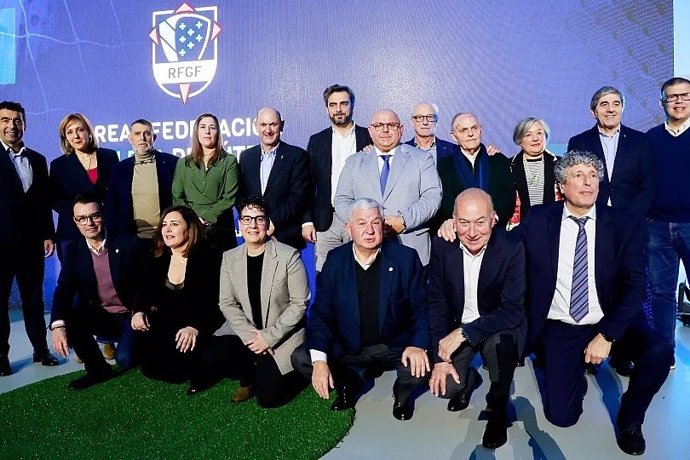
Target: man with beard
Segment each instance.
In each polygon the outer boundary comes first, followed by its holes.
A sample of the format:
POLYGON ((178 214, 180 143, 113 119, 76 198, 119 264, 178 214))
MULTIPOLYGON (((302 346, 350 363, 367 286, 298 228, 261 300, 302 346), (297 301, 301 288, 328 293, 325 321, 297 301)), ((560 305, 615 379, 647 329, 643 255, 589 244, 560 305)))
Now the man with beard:
POLYGON ((339 177, 347 158, 354 153, 362 150, 365 146, 373 144, 367 128, 355 125, 352 119, 355 100, 354 94, 349 87, 335 84, 324 90, 323 96, 331 126, 311 136, 306 148, 311 160, 312 179, 315 190, 311 204, 303 216, 302 235, 306 241, 315 243, 316 271, 320 272, 330 250, 349 240, 344 224, 335 214, 333 200, 339 177))

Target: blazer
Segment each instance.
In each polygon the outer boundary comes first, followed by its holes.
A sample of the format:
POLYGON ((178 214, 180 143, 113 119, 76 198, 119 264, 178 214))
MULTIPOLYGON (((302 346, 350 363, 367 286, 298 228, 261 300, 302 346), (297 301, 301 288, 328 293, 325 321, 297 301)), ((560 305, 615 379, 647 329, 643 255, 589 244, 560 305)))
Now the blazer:
MULTIPOLYGON (((305 267, 297 250, 289 246, 270 239, 266 243, 261 276, 261 323, 265 327, 259 332, 273 350, 273 357, 282 375, 293 370, 290 357, 293 351, 304 342, 304 318, 309 297, 309 286, 305 267)), ((247 281, 247 249, 245 244, 224 253, 220 275, 220 309, 235 333, 245 342, 253 338, 253 331, 257 329, 250 302, 247 281)))
POLYGON ((63 155, 53 160, 50 164, 50 190, 52 201, 52 209, 58 213, 57 232, 57 238, 62 241, 69 240, 77 240, 83 238, 73 220, 73 202, 78 194, 90 194, 103 205, 110 180, 111 172, 120 160, 114 149, 98 148, 95 153, 98 166, 98 174, 96 183, 92 184, 86 172, 75 154, 63 155))
POLYGON ((36 151, 26 148, 24 154, 28 159, 33 171, 33 179, 31 187, 25 193, 22 187, 21 181, 11 158, 0 143, 0 250, 13 251, 28 248, 43 255, 43 241, 55 239, 49 193, 49 184, 47 163, 45 157, 36 151))
MULTIPOLYGON (((331 200, 332 190, 331 178, 332 170, 332 142, 333 128, 329 127, 311 136, 308 142, 307 149, 311 163, 312 184, 314 191, 311 204, 304 213, 303 222, 313 222, 316 231, 326 231, 332 223, 333 213, 333 208, 331 200)), ((368 145, 373 144, 367 128, 355 125, 356 151, 361 151, 368 145)))
MULTIPOLYGON (((360 309, 353 246, 352 241, 330 251, 321 274, 317 278, 317 288, 315 301, 310 310, 307 329, 307 348, 323 351, 329 358, 360 354, 362 347, 360 309)), ((428 312, 425 303, 426 284, 422 272, 422 266, 415 251, 394 241, 388 240, 381 245, 380 258, 379 317, 379 331, 382 341, 393 351, 402 351, 410 345, 428 350, 430 344, 428 312)))
MULTIPOLYGON (((614 339, 620 338, 632 320, 641 310, 646 294, 645 261, 644 257, 645 239, 643 220, 629 211, 597 205, 595 225, 595 281, 597 294, 604 316, 596 326, 597 331, 614 339)), ((533 207, 528 215, 511 233, 522 239, 524 243, 527 263, 527 293, 525 302, 528 320, 527 353, 531 350, 547 318, 556 287, 559 251, 559 241, 564 202, 557 202, 533 207)))
MULTIPOLYGON (((437 137, 435 138, 436 150, 436 158, 434 159, 436 166, 439 161, 446 157, 450 156, 457 150, 458 146, 448 141, 443 140, 437 137)), ((404 143, 411 146, 416 147, 415 138, 411 139, 404 143)))
MULTIPOLYGON (((521 151, 511 159, 511 170, 516 190, 520 200, 520 217, 527 215, 527 214, 532 205, 529 198, 528 185, 523 160, 525 154, 521 151)), ((539 204, 550 203, 556 201, 556 187, 554 171, 554 167, 558 159, 555 155, 545 151, 543 154, 544 168, 543 203, 536 203, 539 204)))
POLYGON ((438 352, 439 341, 452 331, 460 327, 465 331, 471 344, 475 346, 492 335, 507 330, 517 330, 518 342, 523 345, 527 326, 524 311, 524 295, 526 287, 525 272, 525 255, 522 243, 508 236, 506 230, 495 227, 485 251, 480 269, 477 292, 478 310, 481 317, 467 324, 462 326, 465 292, 463 271, 464 267, 463 252, 458 242, 448 242, 438 237, 432 238, 432 250, 429 271, 428 306, 434 362, 441 362, 438 352))
POLYGON ((605 170, 604 178, 600 181, 597 205, 606 206, 610 198, 612 207, 627 209, 645 217, 652 205, 656 189, 656 176, 654 172, 654 160, 651 152, 651 148, 646 134, 627 127, 621 124, 612 177, 609 179, 607 167, 598 129, 596 125, 592 128, 571 138, 568 143, 568 151, 575 150, 582 150, 592 152, 603 162, 605 170))
POLYGON ((240 183, 238 196, 240 200, 253 196, 263 198, 268 205, 270 219, 275 227, 275 236, 277 240, 298 249, 303 249, 306 245, 301 233, 302 218, 310 203, 311 186, 309 158, 305 150, 281 141, 278 147, 275 160, 269 176, 265 192, 261 193, 260 165, 261 161, 261 146, 257 145, 240 153, 240 183))
MULTIPOLYGON (((65 248, 61 262, 61 268, 54 293, 51 314, 51 324, 57 320, 69 320, 69 316, 84 311, 102 308, 98 292, 97 279, 95 274, 91 252, 84 237, 80 239, 69 241, 65 248), (79 302, 73 302, 76 295, 79 302)), ((141 261, 137 248, 136 237, 129 235, 124 235, 118 239, 106 241, 110 272, 116 292, 125 307, 132 309, 136 292, 136 287, 139 280, 141 261)))
MULTIPOLYGON (((132 198, 132 185, 133 181, 135 157, 133 156, 120 161, 112 170, 110 184, 106 196, 105 208, 108 210, 105 216, 109 237, 125 233, 136 234, 136 225, 134 221, 134 214, 132 198)), ((164 152, 155 151, 158 186, 160 212, 172 205, 172 184, 178 157, 164 152)))
POLYGON ((396 237, 399 242, 416 250, 423 264, 428 264, 430 251, 429 229, 427 223, 439 209, 442 193, 440 181, 432 157, 425 152, 405 144, 401 144, 397 148, 392 161, 385 191, 381 193, 379 172, 376 151, 358 152, 348 158, 339 179, 334 202, 337 215, 343 222, 347 222, 348 211, 352 203, 359 198, 371 198, 382 204, 386 215, 402 215, 406 225, 405 231, 396 237))

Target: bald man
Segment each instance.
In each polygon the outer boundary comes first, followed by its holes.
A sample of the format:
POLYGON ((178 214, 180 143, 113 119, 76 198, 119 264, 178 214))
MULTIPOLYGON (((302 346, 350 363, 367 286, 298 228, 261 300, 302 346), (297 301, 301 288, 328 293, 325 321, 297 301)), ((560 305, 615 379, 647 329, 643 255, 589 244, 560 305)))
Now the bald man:
POLYGON ((423 265, 428 265, 430 248, 429 229, 427 223, 439 208, 442 192, 439 178, 432 157, 419 149, 400 143, 403 133, 403 127, 397 114, 390 109, 381 109, 373 115, 369 129, 374 146, 372 150, 358 152, 347 158, 339 179, 334 200, 335 213, 345 223, 349 208, 358 198, 372 198, 383 205, 385 220, 384 231, 386 236, 416 250, 423 265))
POLYGON ((457 148, 453 143, 440 139, 435 134, 438 120, 439 118, 437 105, 427 102, 423 102, 418 104, 412 109, 411 120, 415 135, 412 139, 408 140, 405 144, 410 145, 427 152, 432 156, 435 164, 440 160, 452 154, 457 148))
POLYGON ((472 391, 481 384, 481 376, 470 365, 476 353, 481 353, 492 383, 486 396, 488 421, 482 441, 483 446, 490 449, 498 448, 507 441, 507 409, 511 384, 526 331, 526 322, 524 310, 525 276, 525 257, 522 243, 508 237, 504 229, 496 228, 495 213, 490 195, 478 188, 469 188, 460 193, 455 200, 453 218, 457 235, 457 241, 448 242, 436 237, 432 241, 431 260, 429 266, 428 304, 434 363, 430 384, 431 392, 438 397, 449 399, 448 411, 460 411, 468 407, 472 391))
POLYGON ((250 197, 262 198, 270 210, 271 217, 267 236, 275 236, 278 241, 298 249, 305 248, 305 243, 301 232, 302 217, 310 203, 310 172, 308 155, 304 149, 282 142, 281 137, 284 121, 278 111, 271 107, 263 107, 258 113, 254 122, 255 129, 259 134, 260 144, 242 152, 239 157, 240 181, 238 201, 245 200, 250 197))

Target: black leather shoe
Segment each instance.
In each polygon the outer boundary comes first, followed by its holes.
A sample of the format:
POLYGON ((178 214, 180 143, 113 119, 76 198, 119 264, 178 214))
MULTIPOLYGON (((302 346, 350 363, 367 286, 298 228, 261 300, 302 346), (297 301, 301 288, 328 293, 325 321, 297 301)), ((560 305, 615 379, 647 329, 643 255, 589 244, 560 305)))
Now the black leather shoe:
POLYGON ((488 449, 495 449, 500 447, 507 442, 507 430, 505 422, 497 422, 492 420, 488 420, 482 440, 482 446, 488 449))
POLYGON ((411 419, 414 413, 414 403, 410 397, 403 403, 396 397, 394 402, 393 411, 393 416, 398 420, 404 421, 411 419))
POLYGON ((7 356, 0 356, 0 376, 8 376, 12 374, 12 370, 7 356))
POLYGON ((632 455, 642 455, 645 451, 646 447, 646 443, 642 433, 640 425, 636 425, 628 429, 620 431, 617 439, 617 443, 620 449, 627 454, 632 455))
POLYGON ((349 388, 345 387, 336 390, 337 394, 336 398, 332 404, 330 408, 333 411, 340 411, 344 410, 349 409, 355 406, 356 400, 356 392, 355 392, 349 388))
POLYGON ((59 363, 58 359, 54 356, 47 350, 41 352, 34 352, 33 357, 33 362, 40 362, 44 366, 57 366, 59 363))
POLYGON ((609 362, 609 366, 613 368, 618 375, 629 377, 634 369, 634 364, 629 360, 619 360, 611 358, 609 362))
POLYGON ((77 390, 82 390, 88 388, 92 386, 106 381, 112 378, 114 375, 109 365, 108 367, 108 371, 96 372, 91 372, 81 377, 71 381, 68 385, 70 389, 77 390))
POLYGON ((461 411, 467 408, 469 404, 471 397, 472 393, 482 384, 482 379, 479 373, 475 369, 471 369, 470 372, 473 376, 470 388, 465 390, 465 392, 462 392, 450 399, 447 406, 447 411, 454 412, 461 411))

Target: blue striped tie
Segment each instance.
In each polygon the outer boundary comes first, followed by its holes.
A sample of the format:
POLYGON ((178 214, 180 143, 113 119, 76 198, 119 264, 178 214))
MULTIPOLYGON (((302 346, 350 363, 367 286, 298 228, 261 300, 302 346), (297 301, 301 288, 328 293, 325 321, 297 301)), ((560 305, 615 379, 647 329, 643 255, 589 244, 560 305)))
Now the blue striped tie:
POLYGON ((380 177, 380 186, 382 195, 384 194, 389 174, 390 170, 390 165, 389 160, 392 155, 380 155, 384 162, 381 170, 380 177))
POLYGON ((577 218, 573 216, 568 216, 579 225, 579 228, 577 236, 573 267, 573 272, 571 290, 570 315, 576 322, 580 322, 589 312, 588 297, 588 268, 587 245, 587 236, 585 227, 588 217, 577 218))

